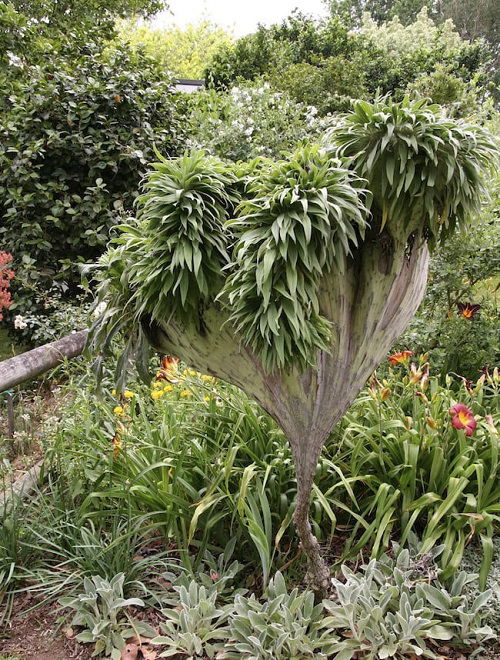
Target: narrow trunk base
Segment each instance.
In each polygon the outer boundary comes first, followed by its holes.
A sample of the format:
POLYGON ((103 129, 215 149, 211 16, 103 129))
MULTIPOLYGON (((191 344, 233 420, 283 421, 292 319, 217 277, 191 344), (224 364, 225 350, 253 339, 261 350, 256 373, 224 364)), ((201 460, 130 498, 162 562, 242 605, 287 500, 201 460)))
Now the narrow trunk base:
POLYGON ((305 578, 306 582, 310 588, 317 592, 325 593, 328 592, 331 586, 331 575, 329 567, 322 556, 320 547, 317 538, 313 535, 310 523, 308 517, 308 510, 303 511, 298 507, 294 516, 294 520, 300 540, 300 547, 306 556, 308 565, 305 578))

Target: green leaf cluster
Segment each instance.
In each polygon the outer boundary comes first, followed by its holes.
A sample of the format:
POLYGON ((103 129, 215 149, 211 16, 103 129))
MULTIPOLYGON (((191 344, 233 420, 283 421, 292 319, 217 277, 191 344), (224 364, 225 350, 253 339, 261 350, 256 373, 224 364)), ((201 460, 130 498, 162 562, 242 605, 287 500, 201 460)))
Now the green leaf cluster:
POLYGON ((325 600, 323 604, 330 614, 323 622, 332 631, 343 631, 344 639, 335 641, 333 645, 334 656, 343 660, 355 658, 361 653, 368 658, 407 657, 414 655, 431 658, 438 658, 427 645, 427 640, 452 640, 468 647, 480 644, 494 638, 494 632, 490 627, 482 625, 484 606, 492 596, 491 590, 485 591, 470 604, 463 588, 477 576, 460 572, 446 590, 436 579, 434 558, 442 548, 437 548, 433 554, 422 554, 413 559, 408 550, 400 550, 395 559, 384 555, 378 562, 374 560, 361 567, 363 572, 355 573, 344 564, 342 568, 343 580, 332 579, 337 598, 336 602, 325 600))
POLYGON ((144 608, 145 602, 139 598, 124 598, 124 591, 125 573, 119 573, 109 581, 99 576, 85 577, 83 581, 83 592, 74 597, 70 596, 61 598, 59 602, 62 606, 76 610, 70 625, 84 628, 75 638, 79 641, 85 643, 94 643, 95 647, 92 656, 110 656, 114 660, 119 660, 126 646, 126 640, 134 635, 155 635, 155 630, 148 624, 138 620, 131 619, 124 609, 131 606, 144 608))
POLYGON ((428 105, 424 100, 412 101, 406 96, 402 102, 380 99, 371 104, 361 101, 355 102, 353 112, 346 116, 344 122, 332 130, 331 138, 339 155, 349 159, 349 166, 359 175, 366 178, 373 197, 372 213, 382 228, 388 223, 392 231, 410 231, 421 225, 432 244, 447 238, 457 229, 464 229, 473 214, 480 210, 482 199, 487 193, 483 176, 484 171, 493 167, 498 152, 497 141, 483 129, 463 122, 448 119, 438 105, 428 105))
POLYGON ((196 152, 173 161, 161 157, 144 182, 144 193, 137 199, 138 225, 125 228, 128 241, 139 258, 131 264, 130 282, 137 302, 136 307, 138 317, 149 313, 154 320, 162 320, 176 313, 186 320, 199 315, 201 305, 212 300, 219 291, 223 282, 222 270, 229 262, 228 246, 232 237, 225 225, 239 197, 232 187, 237 178, 221 160, 196 152))
POLYGON ((327 350, 330 339, 330 325, 321 315, 318 296, 321 277, 334 266, 341 277, 346 258, 363 237, 366 224, 362 195, 358 189, 359 181, 317 146, 303 146, 289 160, 279 161, 266 169, 248 185, 248 198, 240 204, 238 217, 229 224, 238 237, 233 255, 232 272, 223 291, 229 302, 230 320, 241 335, 245 344, 250 346, 258 353, 267 369, 280 369, 295 362, 302 367, 312 361, 317 349, 327 350))

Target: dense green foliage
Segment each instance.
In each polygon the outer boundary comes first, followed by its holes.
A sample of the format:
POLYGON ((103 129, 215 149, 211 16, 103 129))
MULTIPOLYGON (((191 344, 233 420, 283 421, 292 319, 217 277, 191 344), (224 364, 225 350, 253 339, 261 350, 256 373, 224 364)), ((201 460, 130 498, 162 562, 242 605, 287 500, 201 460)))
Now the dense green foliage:
POLYGON ((428 0, 327 0, 330 7, 331 15, 335 17, 340 17, 351 25, 358 26, 362 20, 364 13, 368 13, 376 22, 383 22, 397 18, 405 26, 413 22, 424 7, 428 12, 431 18, 439 24, 447 20, 451 19, 460 33, 465 38, 472 40, 484 37, 495 48, 498 44, 498 33, 497 8, 495 0, 441 0, 437 2, 432 2, 428 0))
POLYGON ((239 208, 239 216, 228 224, 238 237, 234 250, 231 270, 222 294, 229 302, 230 320, 242 338, 260 357, 265 368, 271 371, 296 364, 302 367, 314 360, 317 349, 329 350, 330 326, 320 314, 318 299, 321 277, 333 268, 342 277, 346 258, 363 238, 366 225, 362 190, 358 192, 359 181, 317 147, 304 147, 287 160, 262 168, 260 176, 252 177, 246 188, 244 200, 239 208))
MULTIPOLYGON (((74 383, 74 399, 51 435, 47 452, 61 488, 68 488, 68 504, 83 501, 84 512, 94 511, 91 519, 105 521, 111 511, 126 511, 144 517, 174 544, 189 567, 191 560, 186 548, 224 548, 228 538, 235 538, 235 558, 242 562, 255 562, 265 579, 293 556, 296 541, 290 527, 296 491, 290 447, 273 421, 237 389, 187 369, 169 381, 155 379, 150 390, 135 384, 133 398, 112 396, 106 386, 103 401, 91 396, 89 390, 74 383)), ((419 362, 416 372, 405 366, 393 367, 384 381, 365 388, 327 445, 318 466, 312 498, 312 522, 316 535, 326 544, 337 536, 345 546, 345 556, 355 556, 362 548, 376 556, 390 545, 391 536, 407 541, 414 532, 424 539, 426 550, 443 543, 442 567, 449 576, 457 567, 471 532, 484 542, 483 580, 491 561, 491 541, 498 518, 498 465, 496 456, 498 437, 489 414, 498 419, 498 374, 476 384, 469 390, 459 378, 451 379, 443 386, 435 376, 426 381, 426 370, 419 362), (472 410, 478 426, 469 438, 452 426, 448 411, 458 400, 472 410)), ((90 379, 84 372, 81 383, 90 379)))
POLYGON ((464 229, 475 213, 479 212, 486 188, 482 173, 492 167, 497 149, 492 136, 474 126, 446 119, 438 106, 428 106, 424 100, 412 102, 406 97, 403 102, 377 101, 372 104, 361 102, 355 104, 353 113, 347 116, 345 122, 332 130, 331 138, 340 155, 349 159, 349 166, 360 176, 366 178, 374 201, 372 211, 382 230, 387 225, 392 232, 397 232, 397 227, 408 233, 421 226, 431 245, 448 238, 458 229, 464 229))
POLYGON ((229 264, 229 246, 232 236, 224 227, 232 213, 239 196, 230 189, 236 184, 236 176, 222 162, 195 152, 176 161, 162 160, 155 164, 144 185, 144 192, 138 199, 138 227, 127 227, 121 241, 136 257, 129 265, 129 285, 134 297, 130 302, 135 306, 137 319, 146 314, 157 320, 176 314, 188 319, 196 318, 204 304, 212 300, 219 292, 223 283, 222 269, 229 264), (152 278, 151 259, 155 262, 155 272, 152 278))
POLYGON ((16 303, 23 312, 26 305, 20 296, 34 297, 27 285, 22 286, 22 279, 36 279, 39 291, 50 286, 55 279, 64 287, 76 285, 81 278, 74 264, 97 258, 109 238, 109 230, 119 217, 130 212, 147 162, 152 157, 154 144, 166 154, 178 152, 182 132, 181 123, 174 104, 169 81, 150 60, 123 47, 109 54, 95 53, 79 62, 77 68, 61 68, 59 62, 24 68, 22 78, 4 103, 4 121, 0 130, 0 212, 3 217, 0 233, 1 244, 15 255, 16 266, 21 266, 16 303))
POLYGON ((148 17, 154 14, 165 6, 164 0, 74 0, 70 2, 56 2, 52 0, 0 0, 0 45, 7 47, 0 49, 0 61, 5 63, 10 53, 17 57, 25 58, 32 64, 37 63, 41 64, 49 57, 73 58, 85 52, 90 44, 100 43, 116 34, 115 21, 117 17, 140 16, 148 17))
POLYGON ((350 98, 372 99, 378 93, 389 93, 400 99, 404 94, 409 84, 432 73, 440 66, 445 66, 453 78, 467 83, 476 77, 483 91, 488 79, 481 73, 490 55, 483 42, 464 42, 449 22, 437 27, 423 9, 413 24, 405 27, 396 21, 378 25, 368 17, 360 28, 353 31, 338 18, 320 21, 300 14, 294 14, 279 25, 260 27, 256 33, 241 38, 233 45, 224 47, 216 54, 207 70, 207 80, 218 89, 230 86, 241 79, 254 80, 263 78, 271 82, 275 89, 288 91, 296 100, 316 105, 322 113, 348 109, 350 98))
POLYGON ((368 542, 372 542, 374 554, 387 544, 394 525, 398 525, 398 537, 405 544, 412 530, 422 537, 424 552, 442 542, 446 545, 442 557, 443 577, 449 576, 459 567, 465 545, 471 533, 480 537, 484 545, 482 577, 484 583, 491 561, 491 540, 498 517, 497 510, 500 493, 498 486, 497 433, 493 420, 488 414, 498 415, 498 376, 496 381, 489 375, 469 385, 464 382, 459 389, 449 376, 442 387, 436 377, 428 378, 428 366, 421 362, 413 368, 398 365, 381 383, 374 379, 369 387, 360 395, 335 434, 341 446, 335 462, 344 479, 324 495, 330 503, 334 492, 337 501, 348 495, 351 501, 348 509, 356 522, 354 527, 361 537, 355 542, 356 534, 349 541, 348 548, 357 550, 368 542), (482 419, 482 427, 468 437, 451 429, 449 410, 456 401, 463 402, 482 419))
POLYGON ((430 351, 432 361, 443 375, 453 372, 472 380, 476 379, 481 369, 498 364, 499 359, 498 328, 498 249, 500 228, 498 222, 498 190, 490 204, 481 215, 480 222, 469 230, 465 237, 454 236, 448 243, 437 250, 431 262, 428 288, 418 314, 398 344, 402 347, 410 345, 421 351, 430 351), (462 315, 459 304, 479 305, 478 311, 469 317, 462 315))

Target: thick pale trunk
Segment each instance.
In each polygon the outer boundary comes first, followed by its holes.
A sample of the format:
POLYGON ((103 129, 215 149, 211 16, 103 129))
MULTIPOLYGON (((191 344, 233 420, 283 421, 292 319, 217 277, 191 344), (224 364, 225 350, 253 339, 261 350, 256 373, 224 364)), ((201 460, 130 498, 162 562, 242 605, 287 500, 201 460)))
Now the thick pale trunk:
POLYGON ((309 559, 309 576, 314 587, 323 588, 328 573, 317 542, 311 531, 308 515, 310 493, 317 463, 323 444, 335 425, 354 400, 372 372, 384 358, 413 316, 423 296, 427 277, 428 251, 425 241, 419 235, 397 239, 385 232, 365 241, 354 256, 343 274, 331 273, 322 282, 320 301, 321 313, 331 321, 333 330, 330 352, 318 351, 316 365, 301 373, 294 369, 287 372, 267 374, 257 358, 250 349, 243 347, 229 324, 225 322, 225 313, 215 307, 207 310, 204 317, 206 332, 200 337, 195 326, 187 327, 171 321, 168 325, 144 328, 152 344, 161 352, 178 356, 200 371, 207 372, 238 386, 259 402, 283 429, 291 445, 295 463, 298 485, 297 508, 294 519, 302 546, 309 559))

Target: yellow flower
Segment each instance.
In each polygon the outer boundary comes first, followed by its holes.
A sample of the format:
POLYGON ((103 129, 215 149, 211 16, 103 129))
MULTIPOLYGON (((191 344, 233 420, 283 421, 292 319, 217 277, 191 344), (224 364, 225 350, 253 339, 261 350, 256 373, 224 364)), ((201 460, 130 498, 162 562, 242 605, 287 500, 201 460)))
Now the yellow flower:
POLYGON ((189 375, 193 377, 197 375, 197 372, 194 370, 191 369, 188 371, 189 375))
POLYGON ((207 403, 209 403, 211 399, 210 396, 204 396, 204 401, 207 403))
POLYGON ((125 415, 125 411, 123 407, 121 406, 116 406, 113 411, 114 415, 119 417, 125 415))
POLYGON ((192 393, 188 390, 187 389, 180 392, 180 397, 185 398, 190 397, 192 393))
POLYGON ((135 393, 134 393, 130 391, 126 391, 123 393, 123 397, 126 399, 132 399, 134 396, 135 398, 135 393))
POLYGON ((174 385, 168 384, 163 388, 163 390, 165 393, 170 392, 174 389, 173 386, 174 385))
POLYGON ((187 369, 185 369, 182 371, 182 375, 185 377, 186 376, 188 372, 187 373, 187 369))
POLYGON ((205 374, 204 373, 201 377, 201 379, 205 382, 207 382, 212 381, 213 377, 209 375, 205 374))
POLYGON ((111 393, 113 395, 111 396, 116 396, 116 389, 113 389, 111 393))
POLYGON ((163 386, 161 382, 162 381, 154 381, 152 385, 153 389, 161 389, 163 386))
POLYGON ((151 391, 151 397, 155 400, 156 400, 162 397, 164 393, 164 391, 162 390, 156 390, 158 389, 151 391))

